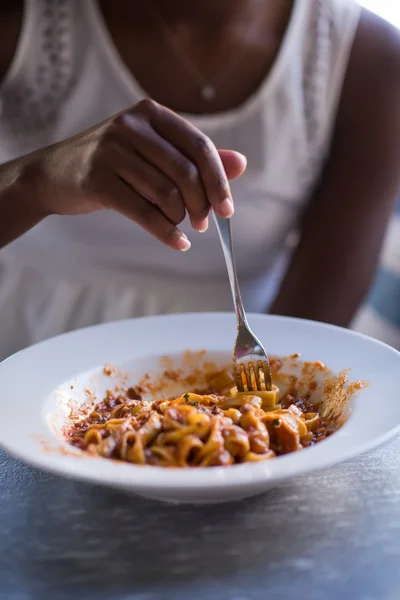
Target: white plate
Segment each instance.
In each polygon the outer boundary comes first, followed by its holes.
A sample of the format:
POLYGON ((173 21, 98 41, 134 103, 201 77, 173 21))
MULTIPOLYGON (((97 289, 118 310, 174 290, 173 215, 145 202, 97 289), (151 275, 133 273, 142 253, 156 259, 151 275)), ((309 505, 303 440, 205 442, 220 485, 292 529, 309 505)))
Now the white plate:
POLYGON ((174 470, 145 466, 137 466, 84 455, 58 439, 55 432, 66 414, 66 401, 71 395, 78 402, 85 400, 84 387, 95 388, 100 400, 108 384, 101 375, 105 363, 142 373, 154 367, 162 355, 179 355, 189 348, 194 351, 205 349, 215 356, 230 357, 236 330, 234 315, 225 313, 164 316, 118 322, 81 330, 60 336, 22 351, 0 364, 0 444, 13 454, 38 467, 63 475, 127 489, 144 496, 172 502, 208 503, 235 500, 261 493, 288 478, 331 466, 378 446, 397 433, 400 425, 399 377, 400 369, 400 353, 381 343, 344 329, 302 320, 260 315, 250 315, 250 323, 271 354, 283 356, 299 352, 304 360, 325 362, 334 372, 350 367, 352 380, 367 380, 369 385, 355 399, 351 418, 339 432, 312 448, 264 462, 227 467, 174 470))

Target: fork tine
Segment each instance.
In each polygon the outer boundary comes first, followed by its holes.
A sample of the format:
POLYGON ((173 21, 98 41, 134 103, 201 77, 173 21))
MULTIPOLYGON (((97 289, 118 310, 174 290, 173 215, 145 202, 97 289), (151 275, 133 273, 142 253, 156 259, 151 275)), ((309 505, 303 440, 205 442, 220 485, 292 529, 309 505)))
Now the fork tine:
POLYGON ((234 354, 233 367, 233 373, 236 386, 236 387, 239 392, 243 392, 243 384, 241 374, 241 370, 240 366, 237 361, 235 356, 234 354))
POLYGON ((260 377, 260 364, 259 366, 260 361, 257 361, 256 365, 254 368, 254 373, 256 386, 255 390, 260 391, 262 390, 262 387, 260 377))
POLYGON ((247 390, 244 391, 252 391, 252 382, 250 373, 249 364, 244 364, 243 366, 246 379, 247 386, 247 390))
POLYGON ((242 387, 244 392, 248 391, 248 380, 245 368, 245 367, 242 363, 241 367, 241 371, 242 387))
POLYGON ((249 362, 249 374, 250 374, 252 390, 253 392, 259 390, 259 382, 258 371, 253 361, 249 362))
POLYGON ((262 366, 262 361, 258 359, 257 364, 258 384, 258 389, 262 392, 265 388, 264 374, 262 366))
POLYGON ((257 360, 257 362, 250 361, 247 363, 237 363, 235 360, 234 367, 234 377, 237 389, 240 392, 253 392, 266 390, 270 390, 272 385, 270 369, 267 361, 257 360))
POLYGON ((254 382, 255 384, 254 377, 254 368, 253 363, 254 362, 250 361, 246 364, 246 370, 248 381, 248 390, 250 391, 254 391, 254 382))
POLYGON ((267 390, 271 390, 272 388, 272 381, 270 367, 267 361, 261 361, 262 363, 262 370, 264 374, 265 385, 265 389, 267 390))

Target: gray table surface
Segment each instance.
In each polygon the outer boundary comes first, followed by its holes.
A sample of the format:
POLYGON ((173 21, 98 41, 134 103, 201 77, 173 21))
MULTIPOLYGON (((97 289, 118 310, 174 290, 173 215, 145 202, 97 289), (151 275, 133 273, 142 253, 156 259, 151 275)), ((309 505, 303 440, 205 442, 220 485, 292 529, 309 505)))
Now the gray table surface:
POLYGON ((0 451, 0 600, 60 600, 74 598, 81 600, 188 600, 246 600, 317 599, 336 600, 341 595, 348 600, 400 600, 400 441, 399 437, 381 449, 361 458, 324 472, 294 480, 264 495, 239 503, 208 507, 172 506, 155 503, 109 489, 58 478, 30 468, 0 451))

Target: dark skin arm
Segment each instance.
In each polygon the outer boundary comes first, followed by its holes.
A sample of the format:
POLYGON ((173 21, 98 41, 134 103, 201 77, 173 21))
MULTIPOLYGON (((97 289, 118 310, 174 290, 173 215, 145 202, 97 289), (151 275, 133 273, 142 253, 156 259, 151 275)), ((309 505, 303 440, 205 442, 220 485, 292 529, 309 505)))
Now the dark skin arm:
MULTIPOLYGON (((240 176, 245 169, 246 159, 238 153, 216 149, 212 141, 194 127, 163 106, 150 100, 145 100, 74 137, 0 165, 0 249, 52 214, 71 215, 85 214, 101 209, 113 209, 127 216, 171 248, 185 251, 190 245, 178 227, 187 212, 194 228, 204 232, 208 223, 208 213, 211 207, 222 217, 232 215, 232 202, 228 180, 240 176)), ((14 55, 22 25, 23 2, 5 2, 0 11, 0 81, 5 75, 14 55)))
POLYGON ((399 32, 386 23, 364 10, 354 45, 341 100, 331 153, 311 203, 305 215, 301 238, 278 296, 270 312, 322 321, 344 326, 348 326, 367 292, 375 271, 388 220, 393 209, 400 183, 400 39, 399 32))
POLYGON ((29 167, 29 157, 25 157, 0 166, 0 248, 1 248, 14 240, 36 225, 51 213, 40 201, 37 186, 33 186, 33 181, 36 180, 33 169, 29 167))

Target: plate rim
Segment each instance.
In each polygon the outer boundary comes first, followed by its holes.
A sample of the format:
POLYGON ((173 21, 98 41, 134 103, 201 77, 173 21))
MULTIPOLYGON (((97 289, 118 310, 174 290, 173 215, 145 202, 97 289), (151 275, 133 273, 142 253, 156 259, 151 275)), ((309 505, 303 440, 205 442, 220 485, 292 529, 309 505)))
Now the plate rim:
MULTIPOLYGON (((68 477, 116 487, 127 487, 133 489, 156 488, 161 491, 181 489, 194 490, 203 485, 200 480, 205 478, 210 480, 205 485, 212 487, 243 486, 246 482, 257 483, 266 483, 278 482, 294 476, 298 476, 333 466, 370 451, 382 445, 400 433, 400 420, 391 429, 339 455, 321 452, 313 455, 314 459, 297 467, 293 458, 296 453, 273 459, 273 464, 288 465, 279 472, 273 467, 273 473, 268 475, 270 462, 224 467, 216 467, 212 469, 180 470, 173 472, 179 477, 171 477, 166 481, 166 469, 161 467, 153 467, 119 463, 125 469, 132 470, 132 482, 127 482, 116 475, 113 479, 103 478, 101 471, 87 473, 71 469, 67 461, 52 461, 40 460, 40 456, 30 456, 19 448, 6 443, 0 438, 0 446, 13 456, 37 468, 68 477), (234 472, 239 473, 239 469, 247 472, 245 476, 239 477, 237 481, 230 481, 234 472), (149 475, 135 482, 134 473, 145 472, 149 475), (157 481, 157 475, 163 472, 163 477, 157 481)), ((128 324, 152 320, 182 320, 194 318, 232 319, 236 316, 231 312, 193 312, 187 313, 149 316, 116 321, 95 325, 64 333, 45 340, 15 353, 0 363, 0 389, 3 365, 11 361, 18 361, 19 356, 29 354, 33 348, 42 347, 54 341, 78 337, 92 330, 111 328, 128 324)), ((249 313, 249 320, 270 320, 291 323, 298 323, 326 330, 339 330, 347 336, 359 338, 383 347, 400 359, 400 352, 388 345, 367 335, 334 325, 299 318, 253 313, 249 313)), ((92 462, 93 458, 78 456, 80 462, 92 462)), ((301 454, 311 451, 315 452, 316 448, 302 450, 301 454)), ((321 446, 329 442, 327 439, 321 446)), ((72 455, 71 459, 76 460, 72 455)))

